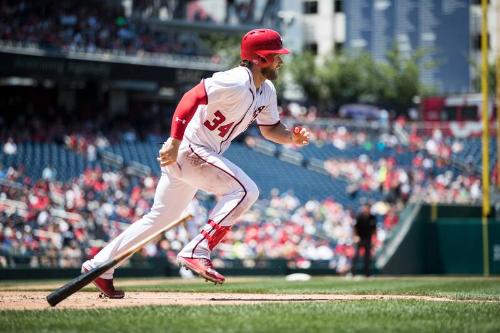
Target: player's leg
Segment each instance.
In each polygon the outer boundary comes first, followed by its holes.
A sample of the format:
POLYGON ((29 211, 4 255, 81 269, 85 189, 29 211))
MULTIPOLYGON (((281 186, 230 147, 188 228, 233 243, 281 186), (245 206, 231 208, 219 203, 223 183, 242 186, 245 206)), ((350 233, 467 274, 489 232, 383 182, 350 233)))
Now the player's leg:
POLYGON ((190 182, 194 186, 217 195, 219 199, 215 207, 210 214, 208 222, 198 235, 181 250, 178 256, 179 262, 187 266, 199 274, 215 282, 224 282, 224 277, 211 268, 210 253, 230 230, 236 219, 242 214, 257 200, 259 193, 257 186, 240 168, 225 158, 212 152, 197 148, 188 154, 189 165, 183 165, 183 176, 186 182, 190 182), (197 268, 191 266, 199 262, 201 266, 210 266, 207 272, 200 272, 205 267, 197 268))
MULTIPOLYGON (((162 173, 156 189, 154 203, 149 213, 145 215, 140 219, 132 224, 117 237, 107 245, 91 260, 86 261, 83 265, 81 269, 89 270, 126 251, 139 242, 153 234, 157 233, 163 226, 181 217, 182 213, 194 196, 196 189, 187 184, 178 178, 166 173, 162 173)), ((107 285, 112 284, 113 274, 116 266, 101 275, 100 280, 96 280, 97 283, 101 282, 107 285)), ((102 290, 103 286, 97 286, 102 290)))
POLYGON ((356 274, 356 268, 357 262, 359 258, 362 241, 361 240, 357 240, 359 241, 355 244, 355 254, 352 260, 351 269, 351 274, 354 275, 356 274))

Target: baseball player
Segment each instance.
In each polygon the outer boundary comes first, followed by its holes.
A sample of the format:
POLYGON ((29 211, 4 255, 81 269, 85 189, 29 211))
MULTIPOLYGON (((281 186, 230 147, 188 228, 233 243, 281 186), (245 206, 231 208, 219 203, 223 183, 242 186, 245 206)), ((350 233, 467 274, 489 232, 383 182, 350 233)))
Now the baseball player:
MULTIPOLYGON (((303 145, 308 143, 309 133, 306 129, 297 127, 290 131, 279 120, 276 91, 271 81, 278 77, 278 70, 283 62, 281 56, 290 52, 282 46, 282 39, 278 32, 268 29, 256 29, 245 34, 241 43, 241 65, 225 72, 219 72, 204 80, 183 95, 172 118, 171 135, 159 151, 158 159, 162 172, 156 191, 153 205, 150 212, 134 223, 105 247, 91 260, 86 261, 82 266, 82 271, 87 271, 125 251, 141 240, 157 232, 165 225, 179 218, 199 189, 215 194, 219 199, 202 231, 181 250, 177 257, 178 264, 215 283, 224 283, 225 277, 214 269, 210 256, 211 252, 230 230, 236 219, 258 199, 259 191, 255 183, 237 166, 222 156, 232 140, 247 129, 255 120, 263 136, 267 139, 277 143, 303 145)), ((94 281, 97 287, 109 298, 123 298, 125 293, 113 287, 113 268, 94 281)))

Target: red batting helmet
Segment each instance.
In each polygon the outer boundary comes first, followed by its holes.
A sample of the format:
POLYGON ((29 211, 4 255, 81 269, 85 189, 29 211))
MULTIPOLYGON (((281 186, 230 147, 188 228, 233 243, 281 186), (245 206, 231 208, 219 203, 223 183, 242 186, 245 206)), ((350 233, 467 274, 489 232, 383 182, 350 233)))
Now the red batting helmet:
POLYGON ((245 34, 242 39, 241 46, 241 59, 250 61, 260 67, 269 67, 273 62, 273 54, 288 54, 290 50, 283 48, 282 39, 279 33, 270 29, 254 29, 245 34))

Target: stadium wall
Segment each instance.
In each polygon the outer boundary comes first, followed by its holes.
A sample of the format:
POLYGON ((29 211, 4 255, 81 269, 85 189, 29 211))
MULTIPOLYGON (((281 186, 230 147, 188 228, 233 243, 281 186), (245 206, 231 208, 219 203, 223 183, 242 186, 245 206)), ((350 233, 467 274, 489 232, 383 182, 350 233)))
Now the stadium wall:
MULTIPOLYGON (((379 270, 383 274, 455 274, 478 275, 484 273, 481 207, 446 205, 423 205, 414 220, 405 238, 397 250, 384 267, 379 270)), ((500 222, 493 217, 488 220, 488 253, 490 274, 496 275, 500 274, 500 222)))
MULTIPOLYGON (((335 269, 329 268, 329 261, 320 261, 312 263, 310 268, 306 269, 292 268, 288 267, 286 259, 273 259, 271 260, 260 260, 250 267, 244 262, 240 260, 230 260, 224 261, 225 266, 217 270, 228 276, 283 276, 295 273, 306 273, 312 275, 336 275, 335 269)), ((115 274, 116 277, 158 277, 162 276, 173 277, 179 277, 179 267, 175 264, 170 263, 166 258, 140 258, 139 261, 133 260, 137 257, 131 257, 132 265, 118 269, 115 274)), ((35 268, 21 267, 19 268, 8 268, 0 269, 0 280, 20 280, 43 279, 72 279, 80 274, 78 268, 35 268)))

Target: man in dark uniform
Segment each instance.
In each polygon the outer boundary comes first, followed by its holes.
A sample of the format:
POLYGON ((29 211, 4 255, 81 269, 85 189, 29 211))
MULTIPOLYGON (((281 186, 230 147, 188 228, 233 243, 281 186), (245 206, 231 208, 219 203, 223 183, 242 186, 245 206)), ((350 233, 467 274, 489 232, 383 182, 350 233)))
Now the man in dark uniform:
POLYGON ((354 232, 358 239, 356 246, 356 252, 352 262, 351 272, 354 276, 355 273, 357 261, 359 257, 361 247, 365 248, 364 249, 364 273, 367 277, 370 276, 371 258, 371 241, 373 236, 376 232, 376 220, 375 216, 371 214, 371 206, 368 204, 363 204, 361 211, 356 218, 356 223, 354 227, 354 232))

